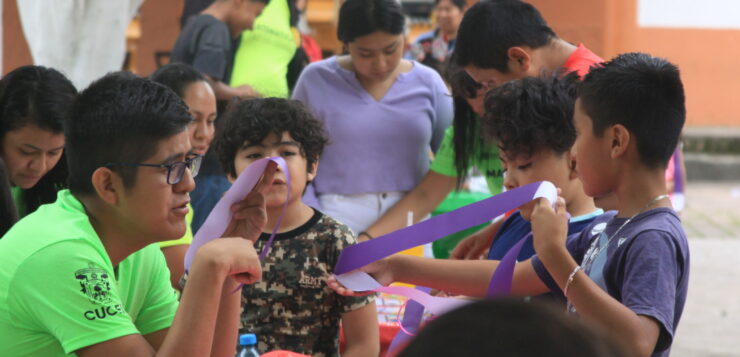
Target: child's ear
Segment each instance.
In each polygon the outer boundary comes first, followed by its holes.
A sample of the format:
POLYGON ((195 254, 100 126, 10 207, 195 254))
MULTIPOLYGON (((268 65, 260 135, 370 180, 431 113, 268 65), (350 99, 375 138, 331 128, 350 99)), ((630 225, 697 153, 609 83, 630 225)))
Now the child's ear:
POLYGON ((312 163, 308 169, 307 178, 307 182, 312 182, 316 175, 319 163, 319 162, 317 159, 316 161, 312 163))
POLYGON ((528 73, 531 67, 531 57, 529 53, 524 49, 520 47, 512 47, 507 50, 507 55, 509 60, 508 65, 510 71, 514 71, 516 73, 528 73))
POLYGON ((569 168, 569 177, 571 180, 576 179, 578 179, 578 175, 576 169, 576 162, 573 155, 571 151, 569 149, 564 155, 569 168))
POLYGON ((227 180, 231 183, 229 184, 234 184, 235 180, 236 182, 236 177, 234 176, 230 173, 226 175, 227 180))
POLYGON ((624 155, 627 149, 630 144, 631 138, 631 134, 627 128, 620 124, 616 124, 609 128, 611 138, 611 158, 618 158, 624 155))
POLYGON ((100 167, 93 172, 91 179, 92 186, 100 199, 111 205, 117 205, 119 198, 118 194, 122 192, 123 186, 120 176, 115 174, 107 167, 100 167))

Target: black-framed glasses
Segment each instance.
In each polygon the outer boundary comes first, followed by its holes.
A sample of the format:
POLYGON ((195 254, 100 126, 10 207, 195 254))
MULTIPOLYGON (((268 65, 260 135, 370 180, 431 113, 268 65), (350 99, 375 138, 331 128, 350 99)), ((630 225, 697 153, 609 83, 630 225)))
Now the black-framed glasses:
POLYGON ((167 169, 167 184, 174 185, 181 181, 186 168, 190 170, 192 177, 196 177, 199 171, 203 159, 203 155, 192 155, 183 161, 166 164, 156 164, 134 163, 107 163, 104 167, 119 166, 141 167, 139 166, 150 167, 163 168, 167 169))

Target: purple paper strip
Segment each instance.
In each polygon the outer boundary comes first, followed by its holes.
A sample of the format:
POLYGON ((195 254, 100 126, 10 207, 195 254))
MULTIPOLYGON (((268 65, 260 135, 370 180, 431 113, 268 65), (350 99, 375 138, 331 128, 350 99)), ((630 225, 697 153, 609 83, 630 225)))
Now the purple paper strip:
MULTIPOLYGON (((203 245, 222 236, 231 219, 231 206, 235 203, 241 201, 254 187, 262 176, 269 162, 272 161, 278 164, 286 177, 286 184, 290 187, 290 175, 286 164, 283 158, 279 157, 272 157, 258 160, 245 168, 239 175, 237 179, 231 187, 218 202, 210 213, 201 227, 196 233, 192 243, 187 251, 184 262, 186 271, 190 268, 196 251, 203 245)), ((286 200, 282 214, 273 230, 270 238, 260 254, 262 260, 269 250, 274 237, 279 226, 287 206, 288 200, 286 200)))
POLYGON ((548 182, 536 182, 508 191, 444 214, 433 217, 427 220, 382 236, 345 248, 342 252, 335 268, 335 274, 339 275, 359 268, 373 262, 404 250, 428 243, 470 227, 489 222, 494 218, 533 199, 541 186, 548 186, 549 190, 555 191, 554 186, 548 182))
MULTIPOLYGON (((414 336, 405 332, 407 331, 412 334, 416 334, 418 331, 423 318, 424 306, 414 300, 408 300, 406 306, 403 317, 399 324, 404 328, 399 329, 396 335, 392 341, 388 349, 391 355, 395 355, 394 351, 398 348, 405 346, 408 341, 414 336)), ((418 286, 417 285, 416 289, 428 294, 431 290, 431 288, 418 286)))
POLYGON ((510 249, 500 261, 489 283, 489 286, 487 290, 487 297, 498 297, 510 295, 514 270, 517 260, 517 258, 524 244, 532 235, 531 232, 521 239, 513 246, 510 249))
POLYGON ((679 193, 684 193, 684 188, 683 173, 681 164, 680 159, 680 153, 681 147, 679 146, 674 152, 673 156, 674 164, 674 192, 679 193))

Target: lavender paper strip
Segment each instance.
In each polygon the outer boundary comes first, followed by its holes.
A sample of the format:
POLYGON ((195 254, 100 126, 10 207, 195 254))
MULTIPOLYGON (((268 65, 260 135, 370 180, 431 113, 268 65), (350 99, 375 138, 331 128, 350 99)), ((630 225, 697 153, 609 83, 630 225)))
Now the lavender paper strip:
MULTIPOLYGON (((274 157, 260 159, 245 168, 231 187, 218 202, 196 234, 185 256, 185 269, 188 271, 191 265, 196 251, 203 245, 222 236, 231 218, 230 208, 233 204, 243 199, 255 186, 263 174, 269 162, 272 161, 278 164, 286 176, 286 183, 289 187, 290 179, 288 170, 284 159, 280 157, 274 157)), ((279 225, 277 224, 268 242, 265 246, 260 257, 266 254, 279 225)))
MULTIPOLYGON (((557 198, 557 190, 553 184, 545 180, 514 189, 428 220, 369 241, 345 248, 335 268, 337 280, 347 288, 357 291, 365 291, 369 290, 400 295, 417 301, 433 314, 438 315, 468 302, 460 299, 433 297, 420 291, 405 287, 395 286, 383 287, 367 273, 353 270, 403 250, 419 245, 428 243, 452 233, 490 220, 512 209, 539 197, 543 197, 554 203, 557 198), (350 272, 341 275, 340 268, 350 272)), ((518 252, 502 263, 513 266, 518 252)), ((497 288, 510 290, 511 282, 507 287, 497 288)))
POLYGON ((433 217, 427 220, 368 241, 347 247, 342 252, 335 268, 335 274, 340 275, 359 268, 373 262, 404 250, 428 243, 470 227, 489 222, 494 218, 510 210, 539 197, 545 197, 554 203, 557 196, 556 189, 552 183, 544 181, 530 184, 508 191, 444 214, 433 217))

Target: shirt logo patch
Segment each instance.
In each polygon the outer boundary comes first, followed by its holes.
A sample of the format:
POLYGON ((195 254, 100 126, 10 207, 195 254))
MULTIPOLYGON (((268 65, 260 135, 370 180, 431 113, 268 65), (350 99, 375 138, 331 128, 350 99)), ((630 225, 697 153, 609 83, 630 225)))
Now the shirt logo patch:
POLYGON ((619 239, 618 242, 617 246, 619 247, 628 239, 623 237, 619 239))
POLYGON ((594 226, 591 231, 591 235, 594 236, 598 235, 599 234, 604 231, 607 225, 605 222, 603 222, 594 226))
POLYGON ((81 269, 75 272, 75 276, 79 281, 81 288, 81 292, 85 294, 92 303, 102 305, 110 303, 112 300, 110 291, 111 287, 108 274, 105 270, 95 267, 93 264, 89 264, 88 268, 81 269))
POLYGON ((322 279, 319 277, 309 276, 302 272, 301 275, 299 282, 300 286, 306 288, 321 288, 322 284, 322 279))

